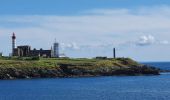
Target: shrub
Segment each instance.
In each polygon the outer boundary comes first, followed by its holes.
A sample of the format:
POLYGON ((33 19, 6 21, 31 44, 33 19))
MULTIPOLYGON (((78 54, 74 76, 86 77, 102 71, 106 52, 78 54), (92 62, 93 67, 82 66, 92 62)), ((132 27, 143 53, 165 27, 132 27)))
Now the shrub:
POLYGON ((32 57, 32 60, 40 60, 40 57, 32 57))

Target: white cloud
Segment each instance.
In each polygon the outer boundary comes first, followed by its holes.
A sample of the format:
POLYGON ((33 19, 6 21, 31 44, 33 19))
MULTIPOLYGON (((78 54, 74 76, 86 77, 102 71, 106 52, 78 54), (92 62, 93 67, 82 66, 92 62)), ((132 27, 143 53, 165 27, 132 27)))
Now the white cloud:
MULTIPOLYGON (((34 47, 50 47, 49 44, 51 44, 54 38, 57 38, 57 41, 65 44, 61 44, 63 49, 76 50, 81 50, 82 47, 86 52, 89 48, 93 49, 96 48, 96 50, 93 54, 97 53, 97 48, 104 49, 121 46, 129 41, 128 44, 133 45, 137 44, 141 46, 148 45, 169 44, 170 30, 170 14, 167 12, 170 12, 170 7, 164 7, 147 8, 131 9, 93 9, 89 11, 83 11, 77 15, 73 16, 67 16, 47 15, 43 16, 43 15, 28 15, 21 16, 23 15, 13 16, 0 16, 0 41, 2 38, 10 36, 13 31, 17 34, 17 44, 19 40, 19 44, 25 43, 25 41, 30 41, 29 44, 33 43, 34 47), (149 33, 152 35, 145 34, 144 36, 143 33, 149 33), (136 37, 141 37, 137 40, 136 37)), ((0 42, 0 45, 4 45, 3 42, 0 42)), ((1 52, 5 50, 0 50, 1 52)))
MULTIPOLYGON (((72 36, 79 35, 77 36, 82 36, 82 37, 90 35, 94 36, 99 35, 104 35, 109 33, 116 34, 132 34, 140 32, 158 32, 164 30, 165 30, 169 31, 170 27, 170 19, 168 15, 167 17, 167 12, 170 11, 170 7, 161 7, 158 9, 159 8, 152 9, 146 8, 149 10, 147 10, 143 8, 134 10, 135 11, 128 9, 96 9, 88 11, 82 15, 72 16, 58 16, 52 15, 42 16, 38 15, 20 16, 5 16, 0 17, 1 21, 5 22, 5 21, 9 24, 13 23, 17 23, 13 26, 17 25, 17 26, 22 23, 23 24, 28 25, 26 24, 30 24, 30 26, 16 27, 18 28, 5 27, 2 25, 0 25, 5 30, 17 30, 28 31, 32 30, 32 32, 28 34, 38 34, 38 30, 40 31, 39 33, 43 35, 43 34, 47 34, 46 32, 40 32, 42 31, 41 30, 50 32, 48 34, 53 35, 59 33, 63 35, 72 36), (145 11, 145 14, 141 14, 144 13, 145 11), (33 32, 35 30, 37 31, 33 32), (84 34, 89 34, 87 35, 84 34)), ((21 33, 23 34, 26 32, 21 33)))
POLYGON ((160 41, 160 44, 164 44, 165 45, 169 44, 169 41, 168 40, 167 40, 160 41))
POLYGON ((144 35, 142 36, 138 39, 139 40, 134 42, 134 43, 139 46, 143 46, 154 45, 164 45, 169 44, 169 41, 167 40, 161 40, 156 38, 152 35, 144 35))
POLYGON ((137 45, 141 45, 142 46, 154 44, 156 42, 155 37, 154 37, 151 35, 144 35, 143 37, 142 35, 137 43, 137 45))
POLYGON ((92 9, 94 10, 89 10, 82 13, 83 14, 97 15, 122 15, 127 14, 131 11, 130 10, 126 9, 113 9, 115 10, 111 9, 92 9))
POLYGON ((81 48, 76 44, 78 43, 73 42, 71 43, 61 43, 60 45, 62 50, 68 49, 71 50, 69 49, 75 50, 79 50, 81 48))

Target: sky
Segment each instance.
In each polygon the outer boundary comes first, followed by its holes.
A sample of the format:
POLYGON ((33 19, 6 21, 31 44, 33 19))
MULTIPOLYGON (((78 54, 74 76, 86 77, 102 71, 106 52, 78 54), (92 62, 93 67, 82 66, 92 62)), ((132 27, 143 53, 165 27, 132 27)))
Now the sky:
POLYGON ((17 37, 16 42, 16 46, 23 45, 29 45, 33 48, 37 48, 50 49, 52 45, 55 40, 60 43, 60 54, 65 53, 69 57, 80 58, 85 57, 90 58, 98 56, 103 56, 112 57, 113 48, 116 48, 116 52, 118 57, 129 57, 138 61, 170 61, 170 18, 170 0, 0 0, 0 52, 3 52, 4 55, 9 55, 11 52, 11 36, 14 31, 17 37))

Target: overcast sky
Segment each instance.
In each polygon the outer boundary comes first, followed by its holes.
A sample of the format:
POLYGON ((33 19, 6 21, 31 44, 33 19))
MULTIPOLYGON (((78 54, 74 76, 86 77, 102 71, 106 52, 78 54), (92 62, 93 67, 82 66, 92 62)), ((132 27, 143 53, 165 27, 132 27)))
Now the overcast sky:
POLYGON ((8 55, 11 51, 11 36, 14 31, 17 37, 16 41, 17 45, 30 45, 34 48, 50 49, 52 44, 55 39, 60 43, 60 53, 64 53, 70 57, 86 57, 105 56, 112 57, 112 50, 115 46, 117 51, 117 56, 122 57, 129 57, 134 59, 138 61, 170 61, 170 18, 170 0, 1 0, 0 3, 0 52, 3 52, 4 55, 8 55))

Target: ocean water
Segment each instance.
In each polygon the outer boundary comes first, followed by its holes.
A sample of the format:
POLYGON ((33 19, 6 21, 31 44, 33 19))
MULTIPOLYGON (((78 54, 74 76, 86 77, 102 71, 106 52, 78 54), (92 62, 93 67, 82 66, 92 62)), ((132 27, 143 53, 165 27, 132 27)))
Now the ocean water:
POLYGON ((160 68, 164 70, 170 70, 170 62, 144 62, 146 63, 142 63, 145 64, 149 65, 160 68))
MULTIPOLYGON (((121 76, 103 77, 99 77, 77 78, 61 78, 45 79, 41 79, 19 80, 1 80, 0 83, 0 100, 170 100, 170 73, 162 73, 161 75, 157 76, 121 76)), ((157 67, 161 67, 165 65, 159 64, 158 63, 157 67)))

